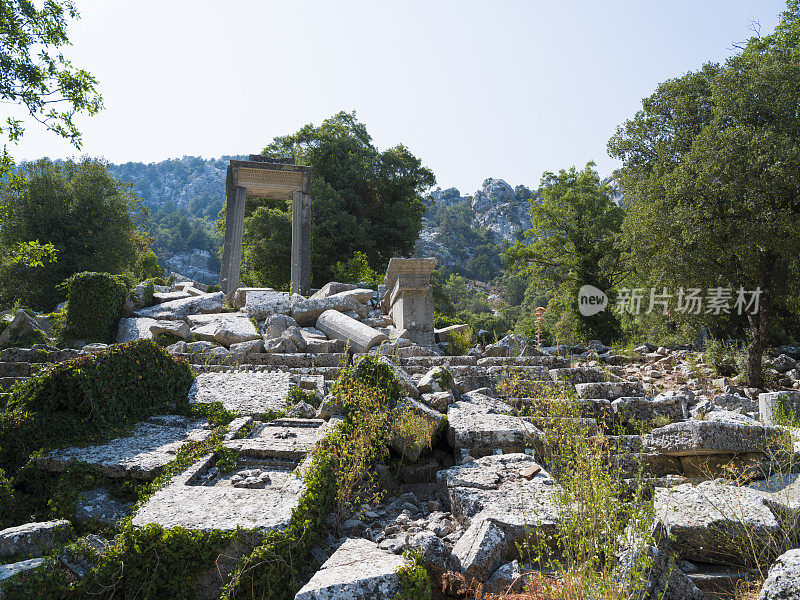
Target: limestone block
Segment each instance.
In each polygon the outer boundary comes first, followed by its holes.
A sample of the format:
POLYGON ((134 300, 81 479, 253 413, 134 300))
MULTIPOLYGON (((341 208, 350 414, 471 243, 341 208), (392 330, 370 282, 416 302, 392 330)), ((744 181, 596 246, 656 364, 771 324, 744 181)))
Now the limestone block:
POLYGON ((652 430, 646 438, 646 445, 662 454, 676 456, 735 453, 766 452, 780 444, 783 433, 781 428, 741 424, 725 421, 700 421, 692 420, 672 424, 652 430))
POLYGON ((706 596, 675 562, 674 557, 652 546, 641 548, 624 550, 621 555, 616 570, 616 577, 627 586, 630 591, 637 590, 642 594, 629 594, 629 598, 648 598, 662 600, 706 600, 706 596), (642 564, 649 564, 644 575, 640 572, 642 564))
POLYGON ((330 295, 329 298, 344 298, 349 297, 354 299, 363 304, 368 304, 373 297, 375 292, 373 290, 365 288, 355 288, 350 290, 342 291, 330 295))
POLYGON ((461 570, 468 582, 475 579, 483 583, 503 562, 507 546, 506 537, 502 529, 490 519, 479 520, 475 519, 453 548, 453 555, 460 560, 461 570))
POLYGON ((244 310, 249 316, 259 321, 264 320, 271 315, 280 314, 289 314, 291 310, 290 296, 288 292, 269 291, 254 291, 247 294, 244 310))
POLYGON ((164 293, 160 292, 153 292, 153 299, 155 303, 160 304, 176 300, 179 300, 191 297, 192 295, 182 290, 180 291, 173 291, 164 293))
POLYGON ((409 547, 419 552, 422 558, 423 563, 429 575, 435 581, 439 581, 443 573, 452 569, 458 568, 458 562, 452 554, 450 549, 441 538, 431 531, 423 531, 414 535, 409 542, 409 547))
POLYGON ((323 286, 320 290, 311 295, 309 299, 316 300, 326 298, 335 294, 346 291, 357 289, 358 285, 336 282, 329 282, 323 286))
POLYGON ((170 334, 185 339, 191 335, 191 330, 189 326, 185 321, 179 320, 159 320, 150 326, 150 331, 153 336, 156 336, 163 333, 170 334))
POLYGON ((214 334, 214 340, 221 344, 228 346, 261 338, 261 335, 251 320, 245 317, 239 317, 239 318, 222 321, 218 326, 214 334))
POLYGON ((285 408, 290 385, 290 374, 285 372, 249 372, 240 371, 231 373, 199 373, 189 396, 191 402, 206 403, 221 402, 226 409, 240 414, 258 414, 270 411, 280 411, 285 408))
POLYGON ((719 480, 701 482, 697 485, 683 484, 669 488, 656 488, 655 506, 656 516, 672 539, 671 546, 681 559, 704 562, 727 564, 747 564, 749 550, 760 553, 771 544, 778 544, 782 535, 780 522, 764 501, 771 499, 771 494, 746 487, 741 487, 719 480))
POLYGON ((614 400, 611 404, 612 411, 623 421, 637 421, 652 420, 659 417, 666 417, 672 422, 684 420, 688 415, 688 410, 685 403, 681 401, 681 397, 675 396, 668 398, 660 399, 650 399, 642 397, 625 397, 614 400))
POLYGON ((189 315, 221 312, 223 308, 224 295, 221 291, 213 293, 167 302, 135 311, 133 315, 139 317, 144 317, 156 319, 183 319, 189 315))
POLYGON ((537 349, 535 341, 529 339, 524 336, 513 334, 509 334, 497 342, 486 347, 484 353, 486 357, 532 356, 538 356, 544 353, 537 349))
POLYGON ((541 448, 545 439, 543 432, 527 419, 510 415, 511 407, 501 401, 473 392, 470 398, 454 402, 447 408, 448 428, 448 441, 454 448, 468 451, 472 457, 491 456, 497 449, 507 453, 520 453, 529 448, 541 448))
POLYGON ((262 326, 263 336, 265 340, 274 339, 280 337, 282 333, 291 327, 297 326, 297 322, 290 316, 285 314, 275 314, 267 317, 262 326))
POLYGON ((42 558, 35 558, 3 565, 0 565, 0 598, 1 600, 4 596, 2 589, 2 582, 20 573, 38 568, 46 563, 46 559, 42 558))
POLYGON ((302 352, 306 350, 308 343, 302 333, 302 330, 297 326, 287 328, 281 335, 281 338, 291 340, 294 344, 298 351, 302 352))
POLYGON ((493 594, 503 594, 518 593, 522 591, 524 580, 522 579, 523 571, 520 565, 519 561, 515 560, 504 564, 497 569, 494 572, 485 583, 483 587, 484 591, 493 594))
POLYGON ((787 600, 800 598, 800 549, 792 549, 779 556, 771 566, 761 589, 758 600, 787 600))
POLYGON ((542 469, 530 478, 525 476, 531 468, 539 466, 533 458, 522 453, 487 456, 437 473, 438 483, 446 488, 453 516, 462 523, 469 524, 489 518, 504 531, 509 553, 516 553, 516 543, 522 541, 529 535, 552 535, 560 518, 557 498, 558 486, 552 477, 542 469))
POLYGON ((586 383, 597 383, 606 381, 606 375, 602 369, 598 367, 570 367, 566 368, 558 368, 550 369, 549 374, 553 381, 560 382, 564 382, 573 384, 586 383))
POLYGON ((153 340, 153 335, 150 328, 158 322, 154 319, 148 318, 138 318, 132 317, 130 318, 121 318, 118 327, 116 339, 117 343, 125 343, 141 339, 153 340))
POLYGON ((262 339, 257 339, 238 343, 231 344, 229 349, 231 354, 242 355, 246 356, 249 355, 258 354, 262 352, 264 345, 262 339))
POLYGON ((644 396, 645 392, 641 382, 638 381, 634 382, 600 382, 575 384, 577 394, 581 398, 588 398, 613 400, 624 397, 644 396))
POLYGON ((271 339, 264 342, 264 347, 263 352, 269 354, 292 354, 298 352, 298 348, 292 339, 280 337, 280 338, 271 339))
POLYGON ((388 365, 394 374, 403 385, 407 395, 414 399, 420 399, 420 392, 414 382, 404 369, 393 362, 386 356, 381 356, 378 361, 387 365, 388 365))
POLYGON ((329 310, 333 310, 343 312, 352 310, 357 314, 359 318, 365 318, 368 311, 367 307, 353 297, 335 295, 330 297, 314 300, 309 299, 299 301, 292 304, 292 316, 299 325, 304 326, 313 325, 321 314, 329 310))
POLYGON ((66 541, 72 525, 66 520, 55 520, 53 521, 29 523, 15 527, 8 528, 0 531, 0 556, 22 555, 27 556, 35 556, 40 555, 66 541))
POLYGON ((763 393, 759 394, 759 416, 761 421, 766 425, 777 425, 779 420, 782 418, 790 420, 800 420, 800 392, 792 391, 763 393))
POLYGON ((357 352, 366 352, 374 346, 388 340, 388 336, 377 331, 352 318, 346 316, 335 310, 328 310, 318 317, 316 327, 322 331, 330 338, 341 340, 349 344, 351 348, 357 352))
POLYGON ((402 591, 400 580, 396 572, 405 562, 401 556, 382 550, 374 543, 365 539, 351 538, 344 542, 322 566, 306 585, 297 594, 294 600, 371 600, 379 598, 392 598, 402 591))

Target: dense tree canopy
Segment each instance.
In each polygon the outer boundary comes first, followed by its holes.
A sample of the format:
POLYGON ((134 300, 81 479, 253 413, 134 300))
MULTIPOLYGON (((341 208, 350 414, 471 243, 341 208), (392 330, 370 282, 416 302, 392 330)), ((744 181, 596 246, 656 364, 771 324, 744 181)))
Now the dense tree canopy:
MULTIPOLYGON (((74 5, 70 0, 48 0, 39 9, 31 0, 3 0, 0 4, 0 99, 23 106, 30 117, 43 124, 50 130, 67 139, 78 149, 81 145, 81 135, 73 121, 74 115, 79 112, 94 114, 102 108, 102 99, 97 91, 95 78, 84 70, 75 68, 61 53, 62 46, 69 45, 66 20, 79 17, 74 5)), ((21 119, 9 116, 0 131, 7 141, 17 141, 24 134, 24 124, 21 119)), ((8 164, 8 157, 4 148, 4 154, 8 164)))
POLYGON ((65 293, 56 287, 75 272, 88 271, 141 275, 142 262, 152 258, 148 244, 137 229, 141 219, 140 200, 130 192, 129 186, 110 176, 101 161, 86 159, 79 163, 72 162, 56 163, 43 159, 26 165, 0 186, 0 202, 6 207, 7 217, 0 232, 0 249, 5 255, 5 250, 24 240, 39 240, 53 245, 58 253, 58 261, 33 268, 17 263, 0 263, 0 302, 7 303, 19 299, 39 309, 52 309, 65 293))
POLYGON ((797 264, 800 253, 800 63, 800 12, 797 1, 791 0, 774 35, 752 39, 743 51, 722 64, 707 64, 700 70, 662 83, 634 117, 623 125, 609 143, 610 154, 625 161, 620 176, 628 208, 623 229, 631 248, 631 263, 654 280, 696 287, 761 290, 759 313, 747 315, 751 338, 748 359, 748 376, 752 385, 761 386, 761 355, 768 342, 775 307, 790 298, 797 286, 797 264))
MULTIPOLYGON (((334 265, 352 258, 357 250, 366 255, 372 268, 381 272, 393 256, 409 255, 412 251, 420 230, 425 207, 421 194, 435 183, 434 174, 401 144, 380 152, 373 144, 364 124, 358 122, 354 113, 341 112, 317 126, 308 124, 294 134, 277 138, 263 150, 263 154, 278 157, 294 157, 299 164, 312 166, 311 194, 312 198, 312 282, 319 286, 330 279, 334 265)), ((259 242, 245 235, 244 255, 248 254, 247 246, 259 242)), ((255 271, 263 271, 264 266, 252 263, 248 266, 255 271)), ((289 246, 281 250, 288 258, 289 246)))
POLYGON ((559 318, 560 322, 555 328, 562 339, 569 339, 575 334, 590 338, 613 339, 619 334, 617 319, 608 310, 587 318, 577 312, 578 289, 584 285, 591 285, 603 291, 609 291, 623 273, 618 240, 624 212, 611 201, 609 188, 601 183, 593 163, 589 163, 581 172, 572 167, 569 171, 562 170, 557 174, 543 173, 539 200, 531 202, 531 229, 526 232, 527 244, 519 241, 508 251, 510 264, 533 278, 533 289, 544 287, 555 291, 548 309, 550 319, 559 318))

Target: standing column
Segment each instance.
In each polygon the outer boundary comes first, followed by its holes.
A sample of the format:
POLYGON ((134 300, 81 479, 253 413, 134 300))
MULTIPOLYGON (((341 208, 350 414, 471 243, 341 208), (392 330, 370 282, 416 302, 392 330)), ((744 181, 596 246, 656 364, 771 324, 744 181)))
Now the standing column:
POLYGON ((225 235, 223 249, 222 265, 220 277, 220 289, 227 295, 238 288, 241 265, 241 257, 246 197, 246 188, 242 186, 230 186, 226 191, 226 214, 225 235))
POLYGON ((291 289, 292 293, 308 294, 310 289, 311 277, 311 199, 309 194, 294 191, 292 201, 292 238, 291 261, 291 289))

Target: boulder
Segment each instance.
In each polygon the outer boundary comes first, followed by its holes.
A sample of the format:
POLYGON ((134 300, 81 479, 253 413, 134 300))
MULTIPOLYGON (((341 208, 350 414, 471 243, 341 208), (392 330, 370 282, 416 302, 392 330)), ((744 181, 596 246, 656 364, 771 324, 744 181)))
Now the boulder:
POLYGON ((485 582, 502 563, 508 546, 503 529, 487 518, 479 520, 475 519, 453 548, 453 555, 459 560, 461 570, 468 583, 474 579, 485 582))
POLYGON ((795 600, 800 598, 800 549, 792 549, 779 556, 771 566, 761 589, 758 600, 795 600))
POLYGON ((286 354, 297 353, 298 351, 297 347, 291 339, 285 338, 277 338, 264 341, 264 347, 263 352, 270 354, 286 354))
POLYGON ((462 450, 477 458, 494 454, 498 450, 507 453, 520 453, 529 448, 541 448, 545 438, 544 434, 528 419, 510 415, 511 407, 503 402, 475 392, 463 395, 462 399, 449 405, 447 409, 448 427, 448 443, 457 450, 462 450))
POLYGON ((438 582, 443 574, 450 570, 458 568, 458 562, 453 556, 449 547, 434 532, 425 530, 415 534, 409 541, 409 548, 415 550, 420 553, 424 565, 433 582, 438 582))
POLYGON ((6 347, 12 345, 17 341, 35 331, 41 331, 34 317, 29 315, 25 310, 18 310, 16 314, 7 325, 0 333, 0 347, 6 347))
POLYGON ((421 399, 423 403, 440 412, 447 413, 448 408, 455 400, 452 390, 449 390, 444 392, 438 392, 422 394, 421 399))
POLYGON ((268 340, 280 337, 282 333, 291 327, 297 326, 297 322, 290 316, 283 314, 275 314, 267 317, 262 325, 263 339, 268 340))
POLYGON ((350 538, 344 542, 301 589, 294 600, 371 600, 379 598, 392 598, 402 591, 400 579, 396 571, 404 565, 404 559, 400 556, 382 550, 374 543, 366 539, 350 538))
POLYGON ((773 368, 780 373, 784 373, 794 368, 795 368, 797 361, 785 354, 780 354, 777 358, 773 359, 772 364, 773 368))
POLYGON ((189 315, 214 313, 221 312, 224 306, 224 294, 221 292, 217 292, 168 302, 150 307, 137 310, 132 314, 136 317, 141 317, 157 319, 183 319, 189 315))
POLYGON ((281 338, 291 340, 299 351, 302 352, 306 350, 308 343, 303 334, 301 329, 297 326, 287 328, 281 335, 281 338))
POLYGON ((250 317, 260 321, 264 320, 273 315, 281 314, 286 315, 291 312, 291 302, 289 292, 281 292, 265 290, 263 291, 255 291, 249 292, 246 296, 244 310, 250 317))
POLYGON ((489 578, 484 584, 483 588, 485 592, 492 594, 504 594, 521 593, 523 585, 523 571, 518 560, 514 560, 500 566, 489 578))

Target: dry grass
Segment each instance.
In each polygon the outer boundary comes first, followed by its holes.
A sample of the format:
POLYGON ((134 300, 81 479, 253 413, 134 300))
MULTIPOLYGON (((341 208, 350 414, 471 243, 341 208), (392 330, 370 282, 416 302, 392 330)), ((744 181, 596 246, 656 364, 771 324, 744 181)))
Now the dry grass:
MULTIPOLYGON (((590 582, 580 573, 568 573, 564 576, 546 575, 536 571, 525 572, 510 587, 505 593, 497 594, 484 592, 483 585, 475 580, 468 583, 462 574, 450 571, 442 576, 442 591, 448 597, 462 598, 466 600, 601 600, 624 600, 628 597, 621 587, 609 593, 605 588, 600 595, 590 592, 590 582)), ((743 597, 741 600, 750 600, 743 597)))

